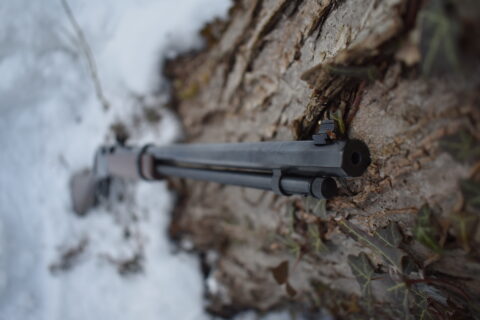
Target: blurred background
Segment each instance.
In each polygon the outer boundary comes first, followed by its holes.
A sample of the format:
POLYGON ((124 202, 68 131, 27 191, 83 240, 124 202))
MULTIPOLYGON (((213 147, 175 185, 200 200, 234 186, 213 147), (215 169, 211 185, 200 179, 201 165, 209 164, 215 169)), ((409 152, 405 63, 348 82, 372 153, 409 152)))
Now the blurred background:
MULTIPOLYGON (((99 207, 86 217, 78 217, 72 212, 68 189, 69 178, 75 172, 91 165, 95 149, 100 144, 114 141, 114 133, 127 129, 132 142, 166 144, 179 137, 181 133, 174 116, 161 106, 168 100, 168 84, 162 77, 162 61, 179 53, 199 48, 203 45, 197 31, 209 20, 225 16, 231 4, 229 0, 136 1, 130 0, 76 1, 54 0, 41 1, 7 0, 0 3, 0 293, 0 319, 209 319, 203 308, 203 281, 196 256, 175 252, 166 234, 173 197, 163 183, 124 185, 125 199, 113 208, 99 207)), ((238 319, 254 318, 254 314, 243 314, 238 319)))
POLYGON ((307 1, 273 0, 45 0, 41 1, 7 0, 0 1, 0 320, 153 319, 212 320, 222 316, 234 320, 309 319, 408 319, 419 318, 478 319, 480 290, 480 158, 480 68, 478 39, 480 2, 472 0, 307 1), (127 140, 129 144, 167 144, 181 140, 189 143, 288 140, 310 139, 322 120, 335 120, 343 132, 340 137, 363 140, 370 148, 373 163, 361 178, 339 180, 339 196, 328 201, 296 196, 285 198, 269 192, 201 182, 177 180, 151 183, 113 180, 111 197, 82 217, 73 212, 69 192, 72 175, 92 166, 96 147, 127 140), (389 245, 372 245, 371 237, 389 245), (278 310, 265 315, 252 310, 278 310), (393 238, 389 243, 382 235, 387 231, 393 238))

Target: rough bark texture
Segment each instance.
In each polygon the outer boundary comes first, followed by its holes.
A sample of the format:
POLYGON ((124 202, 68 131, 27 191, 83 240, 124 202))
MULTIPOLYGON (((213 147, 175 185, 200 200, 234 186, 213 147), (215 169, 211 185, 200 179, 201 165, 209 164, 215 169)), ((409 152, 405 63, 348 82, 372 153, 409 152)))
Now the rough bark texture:
POLYGON ((224 142, 308 139, 317 127, 319 119, 337 119, 346 137, 361 139, 369 145, 374 160, 363 178, 339 180, 340 196, 326 203, 298 197, 285 198, 266 192, 201 182, 172 181, 180 195, 170 232, 175 239, 190 241, 203 257, 209 307, 212 312, 227 316, 246 308, 265 310, 289 304, 313 311, 324 308, 340 318, 438 318, 473 318, 480 313, 480 265, 478 219, 479 200, 478 165, 480 129, 479 98, 480 80, 478 58, 478 5, 476 1, 342 0, 243 0, 235 2, 227 21, 216 21, 202 31, 208 43, 207 49, 178 58, 167 63, 167 74, 173 81, 173 107, 183 122, 188 142, 224 142))

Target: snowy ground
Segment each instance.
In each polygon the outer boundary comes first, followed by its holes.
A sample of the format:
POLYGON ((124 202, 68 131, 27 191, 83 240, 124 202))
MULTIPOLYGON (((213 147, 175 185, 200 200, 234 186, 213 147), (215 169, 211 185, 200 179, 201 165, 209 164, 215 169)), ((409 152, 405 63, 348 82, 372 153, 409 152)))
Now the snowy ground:
MULTIPOLYGON (((59 0, 3 0, 0 4, 0 320, 148 319, 210 319, 203 309, 203 283, 196 256, 173 252, 166 233, 173 198, 162 183, 128 184, 127 200, 111 208, 98 208, 82 219, 72 213, 68 190, 70 175, 79 169, 90 166, 95 148, 104 142, 112 142, 111 125, 120 121, 126 124, 131 134, 131 142, 167 144, 180 134, 174 118, 164 110, 159 112, 160 122, 151 121, 152 116, 144 112, 153 106, 157 107, 167 98, 160 88, 165 88, 165 81, 159 75, 161 58, 202 45, 196 31, 207 21, 217 16, 225 16, 230 0, 70 0, 70 6, 87 39, 95 58, 104 94, 111 107, 105 111, 95 93, 87 62, 77 35, 59 0)), ((263 319, 289 319, 287 313, 273 313, 263 319)), ((239 315, 238 320, 258 319, 254 313, 239 315)))
POLYGON ((173 253, 166 234, 171 206, 171 196, 163 183, 132 185, 129 194, 132 200, 114 210, 98 209, 83 219, 72 214, 68 192, 68 181, 73 171, 90 166, 96 146, 112 139, 108 129, 114 122, 125 121, 129 127, 134 142, 169 143, 179 134, 175 121, 167 112, 161 112, 162 121, 150 125, 142 111, 146 107, 159 105, 165 97, 157 90, 165 85, 159 76, 160 58, 202 45, 196 31, 207 21, 216 16, 224 16, 230 4, 228 0, 107 0, 101 1, 71 0, 70 5, 93 51, 104 93, 111 105, 108 111, 104 110, 96 97, 86 60, 78 43, 78 38, 59 1, 3 0, 0 4, 0 314, 0 320, 45 319, 208 319, 203 310, 203 285, 196 258, 184 253, 173 253), (119 263, 131 259, 140 253, 141 271, 124 275, 119 274, 119 263), (71 265, 61 265, 61 254, 78 249, 71 265))

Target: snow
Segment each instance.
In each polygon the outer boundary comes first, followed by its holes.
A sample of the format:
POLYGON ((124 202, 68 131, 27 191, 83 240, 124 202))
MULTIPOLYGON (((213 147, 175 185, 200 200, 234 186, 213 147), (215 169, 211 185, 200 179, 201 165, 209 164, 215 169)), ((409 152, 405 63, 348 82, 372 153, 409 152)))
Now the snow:
POLYGON ((181 133, 173 116, 163 109, 161 123, 153 125, 142 120, 136 127, 132 119, 140 117, 142 105, 153 106, 161 104, 167 97, 157 88, 166 88, 165 80, 159 76, 161 59, 202 45, 197 33, 204 23, 218 16, 224 16, 231 2, 227 0, 107 0, 101 1, 71 0, 70 5, 94 55, 104 93, 112 105, 108 111, 104 110, 96 97, 86 60, 78 44, 78 39, 59 1, 4 0, 0 4, 0 217, 0 319, 49 319, 209 319, 203 309, 203 285, 196 256, 173 252, 166 233, 173 199, 164 183, 127 184, 129 199, 113 208, 98 208, 82 219, 72 213, 68 191, 68 181, 73 172, 91 165, 95 147, 111 140, 110 126, 119 120, 125 122, 131 131, 133 142, 169 143, 181 133), (61 253, 82 243, 86 246, 68 271, 51 272, 49 267, 58 263, 61 253), (143 256, 143 271, 126 275, 119 274, 115 262, 130 258, 139 251, 143 256), (132 236, 125 237, 126 228, 132 236))
MULTIPOLYGON (((142 113, 144 107, 157 107, 168 100, 166 91, 168 84, 160 75, 162 59, 201 46, 198 30, 215 17, 225 17, 231 0, 70 0, 70 6, 93 53, 104 95, 112 106, 105 111, 96 96, 90 72, 76 33, 59 0, 5 0, 0 2, 0 281, 0 320, 167 319, 195 320, 212 319, 204 310, 204 285, 197 256, 174 251, 166 234, 174 199, 164 183, 125 183, 126 200, 112 205, 99 207, 82 218, 73 214, 68 191, 69 179, 74 172, 91 166, 95 150, 100 144, 113 142, 110 126, 120 121, 126 124, 131 134, 131 143, 172 143, 181 133, 175 117, 166 110, 161 110, 161 123, 150 124, 142 113), (139 272, 119 273, 119 263, 138 256, 141 264, 139 272), (69 265, 62 265, 61 255, 76 248, 78 252, 69 265)), ((275 312, 261 317, 252 311, 237 315, 236 320, 284 320, 292 318, 288 312, 275 312)), ((212 276, 205 282, 206 290, 219 291, 221 287, 212 276)))

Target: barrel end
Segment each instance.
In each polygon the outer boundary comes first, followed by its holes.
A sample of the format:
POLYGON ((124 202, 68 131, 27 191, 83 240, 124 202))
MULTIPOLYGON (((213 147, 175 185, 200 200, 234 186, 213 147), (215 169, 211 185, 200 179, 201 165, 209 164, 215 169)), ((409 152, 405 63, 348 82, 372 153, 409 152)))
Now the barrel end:
POLYGON ((343 152, 342 168, 346 174, 346 176, 355 177, 361 176, 367 169, 371 162, 370 152, 368 146, 363 142, 359 140, 349 140, 345 145, 343 152))

